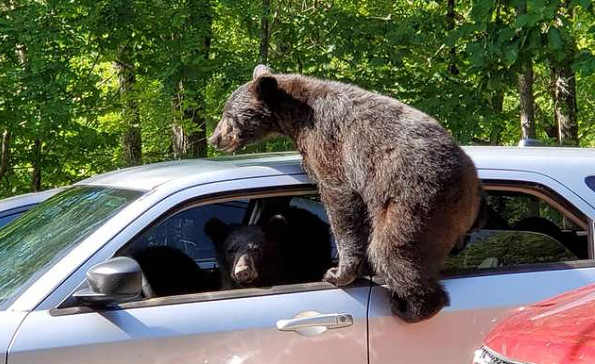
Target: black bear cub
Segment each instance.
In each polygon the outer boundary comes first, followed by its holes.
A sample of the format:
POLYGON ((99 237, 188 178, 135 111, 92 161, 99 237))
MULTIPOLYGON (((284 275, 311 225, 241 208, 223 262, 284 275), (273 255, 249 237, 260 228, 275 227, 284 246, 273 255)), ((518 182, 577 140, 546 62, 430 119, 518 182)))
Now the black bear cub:
POLYGON ((376 273, 384 278, 390 292, 392 311, 407 322, 416 322, 432 317, 450 301, 439 281, 440 266, 449 253, 468 231, 478 225, 474 223, 479 215, 482 190, 473 162, 439 123, 428 115, 396 100, 352 85, 293 74, 274 74, 266 66, 257 66, 253 73, 253 79, 234 91, 225 106, 221 120, 210 137, 210 143, 220 150, 233 151, 272 135, 285 135, 292 138, 303 157, 304 168, 318 186, 337 245, 339 265, 328 270, 324 277, 326 281, 342 286, 353 282, 367 258, 376 273))
POLYGON ((194 260, 183 252, 175 248, 162 245, 164 246, 148 246, 132 254, 132 256, 139 264, 154 296, 158 297, 187 294, 202 292, 216 291, 220 289, 221 285, 219 275, 215 273, 206 271, 200 268, 194 260))
POLYGON ((225 288, 267 286, 317 281, 321 281, 324 274, 331 265, 331 243, 329 226, 312 213, 298 207, 286 207, 281 211, 263 216, 263 222, 256 225, 228 225, 214 217, 205 225, 205 233, 213 240, 222 278, 222 283, 225 288))

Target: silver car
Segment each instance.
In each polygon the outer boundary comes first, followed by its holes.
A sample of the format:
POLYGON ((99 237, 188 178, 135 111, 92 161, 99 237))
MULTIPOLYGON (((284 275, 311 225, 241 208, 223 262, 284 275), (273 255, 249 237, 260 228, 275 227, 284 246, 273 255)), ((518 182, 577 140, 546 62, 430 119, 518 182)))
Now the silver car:
POLYGON ((183 251, 206 271, 218 272, 213 243, 204 233, 204 224, 214 216, 227 223, 254 224, 270 202, 298 205, 326 218, 315 188, 302 169, 300 156, 293 153, 168 162, 126 169, 93 177, 74 185, 36 207, 0 230, 0 363, 18 364, 47 363, 190 363, 229 364, 252 363, 339 363, 343 364, 420 363, 468 363, 490 327, 513 310, 555 294, 595 281, 593 226, 595 215, 595 150, 585 149, 471 147, 465 149, 475 162, 487 190, 488 220, 485 229, 470 235, 445 263, 443 283, 450 296, 451 304, 432 319, 416 324, 405 324, 390 313, 387 291, 379 277, 365 276, 347 287, 340 288, 321 282, 152 297, 145 288, 152 283, 140 278, 139 267, 126 256, 133 250, 152 245, 166 245, 183 251))
POLYGON ((63 190, 60 188, 55 188, 49 190, 18 195, 13 197, 7 198, 0 200, 0 227, 2 227, 18 217, 35 206, 63 190))

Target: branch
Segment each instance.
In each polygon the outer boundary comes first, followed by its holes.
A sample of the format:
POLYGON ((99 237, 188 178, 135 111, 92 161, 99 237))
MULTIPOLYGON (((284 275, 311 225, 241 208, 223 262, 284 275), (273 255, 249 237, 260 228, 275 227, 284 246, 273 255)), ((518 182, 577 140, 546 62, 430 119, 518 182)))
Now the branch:
POLYGON ((8 170, 9 168, 10 149, 11 137, 11 133, 9 129, 5 129, 2 138, 1 150, 0 159, 0 179, 2 179, 8 170))

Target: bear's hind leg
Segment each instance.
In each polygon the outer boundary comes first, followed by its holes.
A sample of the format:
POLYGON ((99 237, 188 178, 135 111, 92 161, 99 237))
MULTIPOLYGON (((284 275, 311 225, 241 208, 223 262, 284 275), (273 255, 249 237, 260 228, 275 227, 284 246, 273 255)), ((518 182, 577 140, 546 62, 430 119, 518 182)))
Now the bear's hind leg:
POLYGON ((357 278, 359 268, 365 257, 369 234, 369 221, 366 207, 360 196, 354 192, 345 193, 336 189, 321 188, 321 197, 325 206, 333 234, 336 242, 339 255, 339 260, 338 267, 329 268, 322 280, 340 286, 348 285, 357 278))
MULTIPOLYGON (((441 286, 437 279, 430 276, 424 271, 424 267, 415 256, 404 254, 380 247, 373 241, 369 248, 369 260, 377 274, 383 277, 391 293, 391 309, 394 314, 409 323, 418 322, 430 318, 436 314, 445 306, 449 304, 448 296, 441 286)), ((413 253, 407 249, 409 253, 413 253)))
MULTIPOLYGON (((383 278, 391 293, 391 309, 394 314, 409 323, 418 322, 429 318, 435 315, 445 306, 449 304, 449 299, 438 280, 438 272, 439 264, 433 264, 422 250, 419 242, 412 238, 417 235, 408 231, 399 223, 403 220, 387 219, 387 215, 375 216, 372 234, 372 239, 368 248, 368 260, 377 274, 383 278)), ((404 219, 406 214, 402 210, 395 213, 404 219)))

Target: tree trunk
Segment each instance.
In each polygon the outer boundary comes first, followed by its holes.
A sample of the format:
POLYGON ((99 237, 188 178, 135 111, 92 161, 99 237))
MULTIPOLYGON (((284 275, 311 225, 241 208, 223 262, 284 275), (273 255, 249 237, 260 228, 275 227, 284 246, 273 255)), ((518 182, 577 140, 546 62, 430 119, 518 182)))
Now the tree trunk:
MULTIPOLYGON (((206 125, 207 121, 204 116, 205 112, 205 105, 204 100, 201 99, 202 93, 197 93, 197 96, 195 100, 197 106, 192 110, 187 110, 187 115, 191 116, 193 124, 198 127, 189 137, 189 147, 191 156, 195 158, 203 157, 207 157, 208 148, 207 147, 207 138, 206 125)), ((208 31, 203 39, 203 56, 205 60, 209 60, 212 40, 212 21, 213 17, 211 12, 212 8, 209 7, 209 10, 206 14, 207 27, 208 31)), ((203 73, 202 84, 206 84, 208 78, 207 75, 203 73)))
POLYGON ((187 151, 187 136, 183 129, 183 127, 179 124, 172 124, 172 150, 174 159, 181 159, 186 155, 187 151))
MULTIPOLYGON (((261 28, 258 64, 267 65, 268 63, 268 53, 270 37, 269 26, 270 4, 270 0, 262 0, 261 28)), ((266 152, 266 141, 256 144, 254 151, 256 152, 266 152)))
POLYGON ((261 30, 260 37, 259 59, 258 62, 260 64, 266 65, 268 61, 269 35, 269 24, 270 4, 270 0, 262 0, 261 30))
POLYGON ((0 180, 5 176, 8 171, 10 167, 10 157, 11 137, 11 133, 9 129, 5 129, 2 138, 2 142, 0 158, 0 180))
POLYGON ((41 168, 42 170, 41 163, 42 165, 41 156, 41 143, 40 139, 35 139, 34 142, 32 152, 33 153, 32 160, 32 165, 33 169, 32 174, 31 188, 31 192, 37 192, 41 190, 41 168))
MULTIPOLYGON (((31 192, 37 192, 41 190, 41 171, 42 167, 41 154, 41 139, 35 139, 33 145, 31 163, 33 169, 32 171, 30 188, 31 192)), ((9 168, 11 133, 9 129, 5 129, 3 133, 0 166, 0 179, 5 175, 9 168)), ((26 68, 29 67, 28 63, 26 47, 20 44, 16 46, 16 51, 20 65, 26 68)), ((9 1, 9 9, 14 10, 14 4, 9 1)))
MULTIPOLYGON (((562 49, 550 57, 552 89, 552 95, 554 103, 554 121, 557 128, 557 137, 560 145, 573 146, 578 146, 578 131, 577 112, 576 89, 576 80, 575 73, 571 67, 572 62, 577 50, 576 44, 571 35, 565 42, 562 49), (556 57, 556 55, 562 55, 562 57, 556 57)), ((556 23, 557 27, 563 27, 564 25, 561 19, 565 16, 568 20, 573 18, 573 10, 569 5, 569 1, 562 1, 560 5, 559 12, 560 17, 557 18, 556 23)))
POLYGON ((172 150, 174 159, 180 159, 185 156, 187 149, 187 136, 183 128, 183 114, 182 110, 183 94, 183 82, 179 81, 176 87, 176 90, 172 99, 172 112, 173 116, 172 131, 172 150))
MULTIPOLYGON (((495 115, 501 115, 503 111, 504 92, 499 90, 494 92, 491 96, 490 101, 491 106, 495 115)), ((502 131, 502 127, 499 123, 493 127, 490 133, 489 141, 490 145, 498 145, 500 141, 500 134, 502 131)))
POLYGON ((553 99, 554 97, 554 118, 555 122, 558 127, 558 141, 560 145, 573 146, 578 146, 578 133, 577 114, 576 91, 575 73, 571 68, 569 63, 552 67, 553 99))
MULTIPOLYGON (((201 70, 200 75, 192 84, 195 89, 189 90, 185 88, 189 80, 184 75, 178 83, 176 93, 173 98, 172 105, 175 120, 172 126, 172 143, 174 158, 178 159, 190 157, 194 158, 207 157, 206 119, 204 117, 204 102, 201 97, 202 95, 199 89, 207 82, 209 73, 201 70), (184 99, 188 94, 192 94, 193 104, 184 108, 184 99), (187 132, 184 128, 184 124, 188 122, 192 126, 194 130, 187 132)), ((207 4, 200 7, 200 13, 194 21, 195 24, 206 23, 206 27, 207 31, 202 41, 202 49, 194 54, 192 58, 201 57, 205 60, 209 60, 212 37, 212 9, 207 4)))
MULTIPOLYGON (((521 135, 523 139, 530 138, 535 140, 536 136, 534 114, 533 75, 533 70, 532 55, 525 51, 521 56, 521 68, 518 77, 518 82, 520 110, 521 135)), ((519 16, 527 13, 527 5, 526 0, 519 3, 516 8, 516 16, 519 17, 519 16)))
MULTIPOLYGON (((39 139, 34 140, 33 153, 31 163, 33 168, 32 175, 32 179, 30 189, 33 193, 41 189, 41 143, 39 139)), ((3 131, 2 141, 0 167, 0 179, 4 177, 10 168, 10 150, 12 139, 11 131, 7 128, 3 131)), ((26 47, 22 44, 17 44, 15 51, 19 60, 20 65, 24 68, 28 70, 29 66, 27 58, 27 54, 26 47)), ((15 11, 15 5, 13 1, 6 1, 6 7, 11 11, 15 11)))
MULTIPOLYGON (((455 26, 455 15, 456 17, 455 8, 455 0, 447 0, 447 10, 446 19, 447 21, 446 26, 447 24, 446 30, 450 32, 450 31, 454 30, 455 26)), ((454 75, 458 75, 459 71, 456 65, 456 48, 453 44, 449 51, 449 58, 448 71, 454 75)))
POLYGON ((207 155, 207 148, 206 125, 206 120, 201 116, 204 112, 202 108, 198 107, 193 111, 192 119, 193 125, 198 125, 200 128, 188 136, 188 147, 189 153, 193 158, 206 157, 207 155))
POLYGON ((122 139, 123 159, 125 166, 133 166, 142 164, 142 148, 141 123, 138 102, 133 92, 136 81, 134 67, 132 63, 127 57, 125 48, 121 48, 114 64, 118 77, 120 97, 123 105, 123 115, 125 127, 122 139))
POLYGON ((535 139, 536 135, 534 115, 533 75, 532 62, 530 59, 523 63, 522 73, 518 75, 518 84, 520 100, 520 117, 522 137, 524 139, 528 138, 535 139))
MULTIPOLYGON (((198 158, 207 156, 206 127, 206 120, 201 116, 204 112, 203 108, 197 105, 187 107, 182 112, 183 98, 183 84, 180 82, 178 95, 174 99, 174 114, 177 118, 172 125, 172 143, 174 158, 179 159, 189 157, 198 158), (188 134, 183 128, 184 121, 190 121, 190 124, 198 128, 188 134)), ((197 98, 196 99, 197 104, 202 101, 197 98)))

